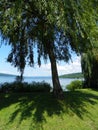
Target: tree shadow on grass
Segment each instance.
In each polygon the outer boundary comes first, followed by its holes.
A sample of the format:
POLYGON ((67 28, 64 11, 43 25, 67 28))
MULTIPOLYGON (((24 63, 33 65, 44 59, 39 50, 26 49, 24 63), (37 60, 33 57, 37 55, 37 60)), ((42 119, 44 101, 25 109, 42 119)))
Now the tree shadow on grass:
POLYGON ((62 114, 68 114, 72 117, 73 114, 75 114, 80 118, 82 119, 83 118, 83 114, 88 113, 90 114, 87 109, 86 103, 88 103, 92 105, 93 108, 94 103, 95 105, 98 99, 98 96, 94 94, 90 93, 88 93, 80 91, 75 91, 77 92, 65 92, 65 97, 63 101, 58 100, 54 98, 53 97, 51 93, 30 93, 24 94, 24 93, 6 94, 1 94, 0 97, 0 110, 1 110, 10 106, 11 105, 16 103, 16 106, 14 112, 13 110, 6 125, 10 124, 14 122, 18 114, 19 116, 18 127, 22 122, 23 120, 27 120, 31 118, 31 124, 29 124, 31 129, 33 129, 36 127, 40 127, 38 128, 43 129, 43 123, 48 121, 47 120, 45 114, 46 113, 48 117, 51 117, 55 115, 60 116, 62 116, 62 114))
POLYGON ((88 114, 86 113, 90 114, 87 108, 88 103, 92 105, 92 108, 94 104, 98 103, 97 100, 98 100, 98 96, 94 94, 80 91, 74 91, 72 92, 68 92, 66 93, 66 97, 65 102, 67 111, 70 115, 70 111, 71 111, 75 114, 80 118, 83 119, 83 116, 85 113, 88 114))

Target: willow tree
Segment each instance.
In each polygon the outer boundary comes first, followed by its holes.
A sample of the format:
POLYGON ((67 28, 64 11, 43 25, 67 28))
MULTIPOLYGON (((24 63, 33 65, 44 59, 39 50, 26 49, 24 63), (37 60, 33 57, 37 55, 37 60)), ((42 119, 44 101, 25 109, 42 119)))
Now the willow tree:
POLYGON ((96 28, 95 19, 95 7, 93 2, 92 1, 84 0, 85 1, 77 0, 73 1, 69 0, 70 1, 66 0, 63 1, 59 0, 55 1, 51 0, 50 1, 44 0, 37 0, 39 1, 33 0, 16 0, 13 2, 10 0, 1 0, 0 3, 0 27, 2 38, 7 41, 6 42, 12 46, 12 48, 11 52, 8 57, 8 61, 11 63, 20 70, 20 71, 22 75, 26 64, 27 62, 31 66, 35 65, 34 64, 34 50, 35 46, 36 46, 38 54, 38 61, 39 67, 41 64, 41 58, 42 56, 45 60, 50 59, 52 75, 53 87, 53 91, 55 95, 55 96, 60 97, 62 96, 62 89, 60 85, 58 75, 56 63, 58 61, 63 60, 67 62, 71 57, 69 46, 76 52, 78 53, 85 52, 87 48, 91 47, 93 43, 92 38, 90 38, 91 30, 88 28, 96 28), (89 18, 89 23, 88 21, 89 18))
POLYGON ((98 48, 94 48, 91 50, 87 51, 87 52, 82 54, 81 59, 82 73, 83 71, 84 76, 84 80, 85 82, 84 87, 90 87, 88 88, 98 89, 98 48))
POLYGON ((90 31, 89 36, 90 34, 90 39, 93 43, 93 44, 92 48, 87 50, 86 52, 81 54, 81 63, 82 71, 84 75, 84 80, 85 82, 84 87, 88 87, 98 89, 98 2, 97 0, 93 0, 94 9, 95 13, 94 18, 95 16, 95 22, 96 28, 93 24, 92 28, 89 27, 90 31))

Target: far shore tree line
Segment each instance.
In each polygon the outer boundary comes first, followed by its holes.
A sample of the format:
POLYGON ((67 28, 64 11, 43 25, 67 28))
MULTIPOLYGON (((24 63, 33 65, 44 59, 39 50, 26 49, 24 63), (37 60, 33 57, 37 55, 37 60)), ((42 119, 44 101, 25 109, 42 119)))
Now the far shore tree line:
POLYGON ((59 80, 56 62, 63 61, 67 62, 71 59, 72 51, 76 52, 76 54, 81 56, 81 64, 85 80, 86 86, 91 87, 98 88, 98 53, 97 55, 98 49, 98 7, 97 9, 98 1, 96 0, 55 0, 57 1, 52 0, 46 1, 48 0, 14 0, 16 1, 8 0, 0 0, 0 35, 2 39, 2 44, 7 44, 11 46, 11 51, 8 56, 7 61, 11 63, 15 67, 17 67, 21 75, 21 80, 23 77, 23 75, 26 64, 29 64, 32 68, 35 64, 34 57, 34 49, 36 48, 38 56, 37 61, 38 65, 41 66, 41 59, 43 58, 46 63, 48 58, 51 64, 51 68, 53 87, 53 92, 56 97, 61 98, 63 97, 63 92, 59 80))

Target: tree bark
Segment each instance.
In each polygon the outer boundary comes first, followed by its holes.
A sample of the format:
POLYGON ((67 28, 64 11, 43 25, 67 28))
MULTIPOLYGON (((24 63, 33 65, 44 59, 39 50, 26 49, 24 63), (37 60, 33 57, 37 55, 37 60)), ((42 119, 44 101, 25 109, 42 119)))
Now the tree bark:
POLYGON ((48 47, 49 51, 48 52, 50 61, 51 63, 51 71, 52 75, 53 89, 53 93, 55 97, 59 99, 63 99, 64 97, 63 91, 61 87, 58 75, 57 67, 56 60, 54 53, 52 48, 49 49, 48 47))

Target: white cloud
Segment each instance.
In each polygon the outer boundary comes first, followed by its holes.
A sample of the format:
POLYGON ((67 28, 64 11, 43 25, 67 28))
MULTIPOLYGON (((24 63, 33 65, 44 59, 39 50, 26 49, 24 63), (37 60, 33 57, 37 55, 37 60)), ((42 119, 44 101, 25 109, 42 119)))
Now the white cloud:
MULTIPOLYGON (((80 57, 74 57, 73 62, 67 63, 62 63, 62 62, 57 64, 58 72, 59 75, 71 73, 81 72, 81 70, 80 57)), ((27 66, 25 70, 25 71, 24 75, 27 76, 51 76, 51 64, 49 63, 47 64, 42 64, 41 67, 38 67, 38 65, 33 68, 32 66, 32 68, 27 66)), ((1 67, 0 72, 4 73, 13 74, 18 74, 20 73, 16 71, 18 70, 12 66, 11 67, 8 63, 5 68, 2 68, 1 67)))
POLYGON ((12 74, 15 75, 13 74, 18 75, 19 73, 17 70, 17 68, 15 68, 9 64, 5 63, 4 65, 0 66, 0 73, 12 74))
POLYGON ((40 68, 38 65, 33 68, 34 67, 30 68, 32 67, 26 67, 24 75, 27 76, 51 76, 51 69, 50 64, 42 64, 40 68))
MULTIPOLYGON (((80 57, 76 57, 76 55, 71 56, 73 57, 73 63, 62 63, 62 62, 58 64, 57 65, 59 75, 64 74, 77 72, 81 72, 81 70, 80 57)), ((5 73, 11 74, 15 74, 18 75, 19 73, 18 71, 17 73, 17 68, 15 68, 8 63, 4 61, 6 61, 6 58, 10 50, 10 47, 8 46, 2 46, 4 47, 0 48, 0 57, 1 55, 0 60, 0 72, 5 73)), ((28 67, 28 66, 26 67, 24 75, 27 76, 50 76, 51 74, 51 64, 49 63, 47 64, 42 64, 40 68, 37 66, 36 66, 33 68, 28 67)))
POLYGON ((73 62, 70 63, 66 63, 65 65, 61 65, 59 66, 58 64, 58 69, 59 75, 64 74, 72 73, 81 72, 81 68, 80 57, 76 57, 73 62))
MULTIPOLYGON (((57 66, 59 75, 71 73, 81 72, 81 70, 80 57, 74 57, 76 58, 72 61, 74 62, 68 63, 64 63, 62 64, 63 63, 57 64, 57 66)), ((51 64, 49 63, 47 64, 42 64, 40 68, 37 66, 34 68, 28 68, 30 67, 26 68, 25 75, 30 76, 50 76, 51 74, 51 64)))

